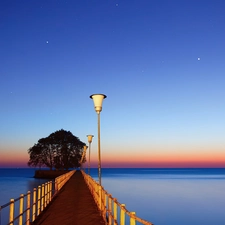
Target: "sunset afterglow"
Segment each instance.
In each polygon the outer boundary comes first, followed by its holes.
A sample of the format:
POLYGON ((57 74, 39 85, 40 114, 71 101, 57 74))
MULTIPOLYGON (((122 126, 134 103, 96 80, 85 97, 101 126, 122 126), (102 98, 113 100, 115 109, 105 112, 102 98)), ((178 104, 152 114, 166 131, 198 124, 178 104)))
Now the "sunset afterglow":
POLYGON ((1 77, 0 100, 1 104, 0 117, 0 167, 26 167, 29 159, 27 150, 43 138, 60 129, 70 131, 88 145, 87 134, 94 135, 91 153, 91 166, 98 167, 98 137, 97 116, 90 94, 101 93, 108 96, 103 103, 101 114, 101 167, 225 167, 225 103, 225 73, 224 60, 225 56, 224 33, 225 22, 224 17, 224 1, 152 1, 148 0, 138 1, 100 1, 53 1, 2 1, 0 17, 1 32, 0 39, 0 73, 1 77))

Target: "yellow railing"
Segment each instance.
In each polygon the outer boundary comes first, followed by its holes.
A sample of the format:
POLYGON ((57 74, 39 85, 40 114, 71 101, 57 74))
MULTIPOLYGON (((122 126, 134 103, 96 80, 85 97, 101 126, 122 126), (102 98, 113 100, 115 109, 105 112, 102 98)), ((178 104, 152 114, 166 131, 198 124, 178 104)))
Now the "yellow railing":
MULTIPOLYGON (((37 188, 34 188, 32 192, 28 191, 27 194, 21 194, 19 198, 15 199, 10 199, 10 202, 9 202, 4 205, 0 206, 0 216, 1 214, 2 209, 9 207, 9 219, 7 225, 12 225, 16 223, 14 222, 18 222, 16 224, 20 225, 24 224, 28 225, 36 219, 39 215, 47 206, 54 197, 70 178, 75 172, 75 170, 73 170, 56 178, 54 182, 50 181, 43 184, 37 188), (17 203, 17 207, 15 207, 16 202, 17 203), (17 213, 17 216, 14 215, 17 213)), ((0 225, 1 225, 1 216, 0 218, 0 225)))
POLYGON ((57 192, 61 189, 70 178, 75 172, 75 170, 74 170, 72 171, 71 171, 56 178, 55 181, 55 190, 57 190, 57 192))
POLYGON ((126 209, 125 204, 121 204, 116 200, 118 199, 111 197, 113 196, 106 191, 105 191, 103 187, 98 184, 94 179, 83 171, 81 171, 86 182, 101 213, 106 224, 109 225, 126 225, 124 224, 136 225, 136 222, 139 222, 139 224, 148 225, 153 225, 153 223, 147 221, 140 218, 136 216, 135 212, 131 212, 126 209), (126 214, 128 216, 128 220, 126 223, 126 214))

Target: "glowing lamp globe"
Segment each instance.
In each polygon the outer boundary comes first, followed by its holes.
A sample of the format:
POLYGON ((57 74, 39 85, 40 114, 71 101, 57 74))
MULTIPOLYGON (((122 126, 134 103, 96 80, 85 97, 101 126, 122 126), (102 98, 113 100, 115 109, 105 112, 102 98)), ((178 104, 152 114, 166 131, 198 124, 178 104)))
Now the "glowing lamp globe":
POLYGON ((89 97, 92 98, 94 103, 95 111, 99 114, 102 110, 102 106, 103 98, 104 100, 107 96, 103 94, 94 94, 89 97))
POLYGON ((87 135, 88 139, 88 142, 91 143, 92 142, 92 138, 95 136, 91 135, 87 135))

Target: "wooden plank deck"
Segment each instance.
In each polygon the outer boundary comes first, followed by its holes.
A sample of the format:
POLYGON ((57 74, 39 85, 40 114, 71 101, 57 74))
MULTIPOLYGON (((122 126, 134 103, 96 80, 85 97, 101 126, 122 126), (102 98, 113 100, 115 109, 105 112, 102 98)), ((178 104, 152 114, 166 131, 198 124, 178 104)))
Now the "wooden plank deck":
POLYGON ((80 171, 76 171, 74 175, 70 179, 60 191, 58 195, 53 200, 50 204, 40 215, 31 225, 105 225, 104 221, 100 214, 100 213, 94 200, 91 193, 88 188, 80 171))

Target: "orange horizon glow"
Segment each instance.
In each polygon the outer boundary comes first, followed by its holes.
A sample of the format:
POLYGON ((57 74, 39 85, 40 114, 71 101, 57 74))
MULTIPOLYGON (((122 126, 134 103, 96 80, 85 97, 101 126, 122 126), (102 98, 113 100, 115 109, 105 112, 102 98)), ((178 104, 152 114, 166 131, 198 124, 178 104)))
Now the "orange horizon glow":
MULTIPOLYGON (((129 155, 124 152, 113 151, 107 152, 103 151, 101 158, 101 164, 102 168, 225 168, 225 151, 208 151, 200 152, 202 151, 171 151, 167 152, 159 151, 150 151, 141 155, 140 152, 133 152, 129 155)), ((9 151, 0 154, 0 168, 19 167, 28 167, 27 163, 29 159, 29 154, 20 154, 15 151, 9 151)), ((98 167, 98 158, 96 150, 94 154, 94 151, 91 156, 91 167, 95 168, 98 167)), ((88 161, 88 154, 86 156, 87 161, 88 161)), ((86 167, 89 165, 86 161, 86 167)))
MULTIPOLYGON (((225 168, 225 162, 217 163, 219 162, 169 162, 165 163, 159 162, 151 162, 147 163, 141 162, 131 162, 133 163, 125 162, 117 162, 105 163, 105 162, 101 164, 102 169, 103 168, 225 168)), ((0 168, 30 168, 27 166, 27 162, 0 162, 0 168)), ((97 168, 98 166, 98 162, 92 162, 91 164, 91 168, 97 168)), ((87 168, 88 164, 86 163, 85 167, 87 168)))

